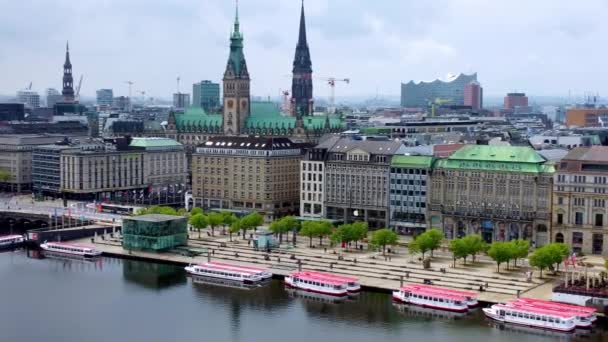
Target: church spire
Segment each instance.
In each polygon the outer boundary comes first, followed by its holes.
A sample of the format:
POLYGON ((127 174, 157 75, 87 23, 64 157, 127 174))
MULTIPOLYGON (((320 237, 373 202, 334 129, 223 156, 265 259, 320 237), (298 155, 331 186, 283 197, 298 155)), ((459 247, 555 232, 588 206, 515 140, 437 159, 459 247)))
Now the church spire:
POLYGON ((69 49, 69 42, 66 42, 66 52, 64 65, 63 72, 63 87, 62 94, 65 102, 70 102, 74 101, 73 79, 72 72, 72 65, 70 60, 69 49))
POLYGON ((236 34, 240 33, 239 30, 240 30, 239 15, 239 5, 238 0, 236 0, 235 20, 234 25, 234 33, 236 34))
POLYGON ((292 114, 297 117, 309 115, 313 114, 313 93, 312 70, 312 65, 309 48, 307 41, 304 5, 304 1, 302 1, 298 40, 295 53, 293 65, 292 92, 293 101, 295 104, 292 114))

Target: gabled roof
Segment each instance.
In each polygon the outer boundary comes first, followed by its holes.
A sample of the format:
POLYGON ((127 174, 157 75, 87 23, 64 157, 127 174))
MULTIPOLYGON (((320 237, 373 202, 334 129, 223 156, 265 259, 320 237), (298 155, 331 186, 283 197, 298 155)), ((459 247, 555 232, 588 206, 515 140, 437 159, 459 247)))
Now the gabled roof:
POLYGON ((592 161, 593 162, 608 162, 608 146, 593 146, 591 147, 578 147, 570 151, 563 159, 564 160, 592 161))

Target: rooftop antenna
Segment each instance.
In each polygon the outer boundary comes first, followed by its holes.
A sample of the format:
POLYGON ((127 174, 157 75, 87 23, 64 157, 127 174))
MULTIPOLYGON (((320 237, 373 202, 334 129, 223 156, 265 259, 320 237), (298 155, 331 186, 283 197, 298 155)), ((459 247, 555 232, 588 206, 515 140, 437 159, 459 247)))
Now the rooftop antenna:
POLYGON ((180 94, 180 76, 177 76, 177 94, 180 94))

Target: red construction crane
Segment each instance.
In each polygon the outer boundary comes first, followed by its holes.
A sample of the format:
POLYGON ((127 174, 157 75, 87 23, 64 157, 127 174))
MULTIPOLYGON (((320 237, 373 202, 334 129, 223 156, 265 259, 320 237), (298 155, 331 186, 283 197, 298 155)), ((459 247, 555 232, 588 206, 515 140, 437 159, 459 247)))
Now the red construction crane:
POLYGON ((347 78, 343 78, 329 77, 327 78, 319 78, 321 79, 325 81, 326 81, 330 88, 330 105, 331 107, 335 107, 335 91, 336 83, 339 82, 344 82, 345 84, 349 84, 351 79, 347 78))

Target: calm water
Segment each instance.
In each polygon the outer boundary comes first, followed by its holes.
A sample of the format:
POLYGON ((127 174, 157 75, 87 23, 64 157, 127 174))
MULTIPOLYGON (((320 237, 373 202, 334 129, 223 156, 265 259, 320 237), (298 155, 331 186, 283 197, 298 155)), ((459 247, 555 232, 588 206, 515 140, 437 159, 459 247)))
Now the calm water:
MULTIPOLYGON (((0 253, 0 341, 264 341, 316 342, 327 341, 468 341, 534 341, 579 340, 572 335, 555 334, 506 326, 493 326, 479 310, 464 316, 392 304, 389 295, 374 293, 361 293, 358 297, 339 303, 296 292, 287 292, 280 281, 273 281, 263 288, 243 289, 208 284, 206 280, 189 278, 180 267, 132 261, 104 258, 94 262, 54 258, 37 259, 35 254, 18 251, 0 253)), ((584 334, 581 338, 588 341, 608 340, 608 336, 604 330, 584 334)))

